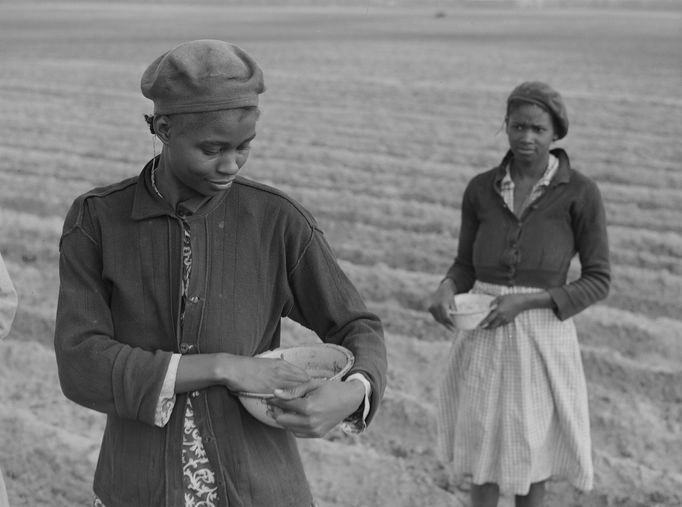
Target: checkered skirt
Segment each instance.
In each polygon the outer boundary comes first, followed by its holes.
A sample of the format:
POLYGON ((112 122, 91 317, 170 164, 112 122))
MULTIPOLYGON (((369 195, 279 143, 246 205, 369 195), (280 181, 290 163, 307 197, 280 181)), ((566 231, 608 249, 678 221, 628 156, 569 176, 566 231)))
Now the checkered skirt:
MULTIPOLYGON (((531 484, 554 476, 565 478, 578 488, 588 491, 594 485, 586 385, 575 327, 571 319, 561 322, 550 309, 537 309, 520 313, 511 324, 492 330, 459 331, 452 345, 440 390, 438 413, 438 448, 444 461, 449 462, 456 476, 469 476, 474 484, 497 483, 503 491, 521 495, 527 494, 531 484)), ((496 295, 534 292, 537 288, 509 287, 477 282, 472 292, 496 295)))

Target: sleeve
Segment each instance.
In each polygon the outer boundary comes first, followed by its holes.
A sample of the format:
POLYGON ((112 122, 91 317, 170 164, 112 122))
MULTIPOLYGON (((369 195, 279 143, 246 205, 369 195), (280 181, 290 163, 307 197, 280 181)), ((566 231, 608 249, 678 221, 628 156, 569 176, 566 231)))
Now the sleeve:
POLYGON ((15 316, 18 303, 18 299, 17 294, 5 265, 4 261, 0 255, 0 339, 4 338, 8 335, 15 316))
POLYGON ((168 422, 171 416, 176 400, 175 386, 179 364, 182 354, 173 354, 169 363, 156 406, 154 424, 159 427, 165 426, 168 422))
POLYGON ((73 401, 88 408, 116 416, 154 424, 157 403, 172 352, 149 350, 127 345, 133 341, 127 338, 124 343, 116 339, 110 305, 110 284, 102 278, 103 266, 102 255, 93 221, 89 216, 85 200, 77 200, 67 216, 60 244, 59 274, 60 280, 54 342, 60 382, 64 394, 73 401))
POLYGON ((457 293, 468 292, 473 286, 476 278, 473 261, 473 246, 478 231, 479 221, 477 216, 474 195, 471 182, 465 190, 462 201, 461 210, 461 221, 458 244, 457 254, 453 263, 448 270, 445 277, 453 280, 457 293))
POLYGON ((571 208, 571 222, 581 267, 581 273, 578 279, 561 287, 548 289, 556 308, 556 314, 561 320, 565 320, 575 315, 594 303, 605 298, 609 292, 611 278, 610 273, 609 248, 605 212, 601 195, 597 186, 593 181, 587 179, 582 193, 574 202, 571 208))
POLYGON ((375 414, 384 392, 386 381, 387 358, 382 325, 378 317, 374 314, 368 311, 358 292, 338 264, 321 231, 314 227, 311 236, 304 251, 289 274, 289 283, 292 294, 293 304, 288 316, 317 333, 323 341, 340 345, 349 349, 355 355, 355 362, 349 374, 360 373, 369 381, 371 388, 369 404, 370 408, 366 418, 368 424, 375 414))
POLYGON ((368 380, 361 373, 356 373, 347 377, 345 381, 358 380, 363 384, 365 391, 365 396, 357 411, 343 421, 341 426, 343 431, 350 434, 355 434, 363 432, 367 426, 367 417, 370 411, 371 386, 368 380))

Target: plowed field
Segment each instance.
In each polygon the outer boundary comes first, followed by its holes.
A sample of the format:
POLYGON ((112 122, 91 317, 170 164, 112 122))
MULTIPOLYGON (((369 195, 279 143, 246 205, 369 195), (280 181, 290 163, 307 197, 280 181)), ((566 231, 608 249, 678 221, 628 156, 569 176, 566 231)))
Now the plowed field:
MULTIPOLYGON (((681 11, 486 9, 409 9, 384 7, 328 8, 238 7, 116 4, 1 3, 0 12, 0 246, 21 297, 12 335, 0 345, 0 461, 13 507, 70 507, 91 502, 91 484, 104 417, 68 402, 59 389, 52 345, 57 288, 58 239, 64 214, 74 197, 90 188, 137 174, 153 153, 152 139, 141 116, 152 108, 139 93, 139 78, 148 62, 181 40, 218 37, 241 44, 263 65, 268 90, 263 97, 259 133, 243 175, 282 188, 314 213, 353 282, 385 323, 390 364, 389 384, 381 411, 367 433, 351 437, 335 431, 322 440, 300 441, 311 484, 321 507, 378 506, 465 506, 468 486, 456 482, 436 458, 434 412, 437 386, 451 336, 432 322, 423 303, 452 260, 456 247, 461 193, 469 177, 498 163, 507 146, 502 127, 505 95, 520 81, 540 78, 562 91, 572 120, 568 138, 561 142, 575 166, 599 182, 607 207, 613 266, 613 289, 608 299, 577 317, 590 398, 596 478, 595 490, 583 495, 559 480, 549 484, 550 506, 674 506, 682 504, 682 118, 681 11)), ((289 345, 314 338, 287 322, 284 341, 289 345)))

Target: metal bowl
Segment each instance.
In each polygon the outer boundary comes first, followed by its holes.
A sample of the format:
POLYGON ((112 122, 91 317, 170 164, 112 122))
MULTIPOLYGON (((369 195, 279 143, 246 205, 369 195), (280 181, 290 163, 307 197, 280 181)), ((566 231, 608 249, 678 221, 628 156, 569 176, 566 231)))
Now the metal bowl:
POLYGON ((462 293, 454 296, 454 308, 449 312, 457 328, 464 330, 471 330, 477 328, 483 319, 487 316, 490 311, 490 304, 495 299, 494 296, 484 294, 462 293))
MULTIPOLYGON (((311 378, 339 381, 351 368, 354 363, 354 355, 344 347, 332 344, 316 344, 284 348, 279 348, 261 353, 256 356, 262 358, 280 358, 305 370, 311 378)), ((271 393, 259 393, 239 392, 238 398, 246 410, 254 417, 263 423, 275 427, 280 427, 273 418, 268 415, 268 407, 267 400, 275 396, 271 393)))

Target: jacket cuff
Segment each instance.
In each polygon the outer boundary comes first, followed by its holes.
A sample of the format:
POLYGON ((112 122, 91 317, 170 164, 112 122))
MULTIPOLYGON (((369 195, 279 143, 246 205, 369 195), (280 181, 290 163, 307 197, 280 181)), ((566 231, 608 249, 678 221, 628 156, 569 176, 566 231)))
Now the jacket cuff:
POLYGON ((559 319, 563 321, 569 318, 574 314, 571 312, 572 304, 566 291, 561 287, 556 287, 554 288, 547 289, 548 294, 549 293, 553 303, 553 308, 554 312, 559 319))
POLYGON ((156 407, 154 421, 154 426, 162 427, 166 425, 170 418, 176 401, 175 384, 180 360, 182 356, 181 354, 173 354, 170 360, 161 390, 159 396, 156 407))
POLYGON ((345 381, 358 380, 363 384, 365 391, 365 396, 363 401, 355 412, 345 419, 342 423, 341 428, 346 433, 355 434, 363 432, 366 429, 367 425, 366 419, 370 411, 371 385, 365 376, 361 373, 354 373, 345 379, 345 381))

